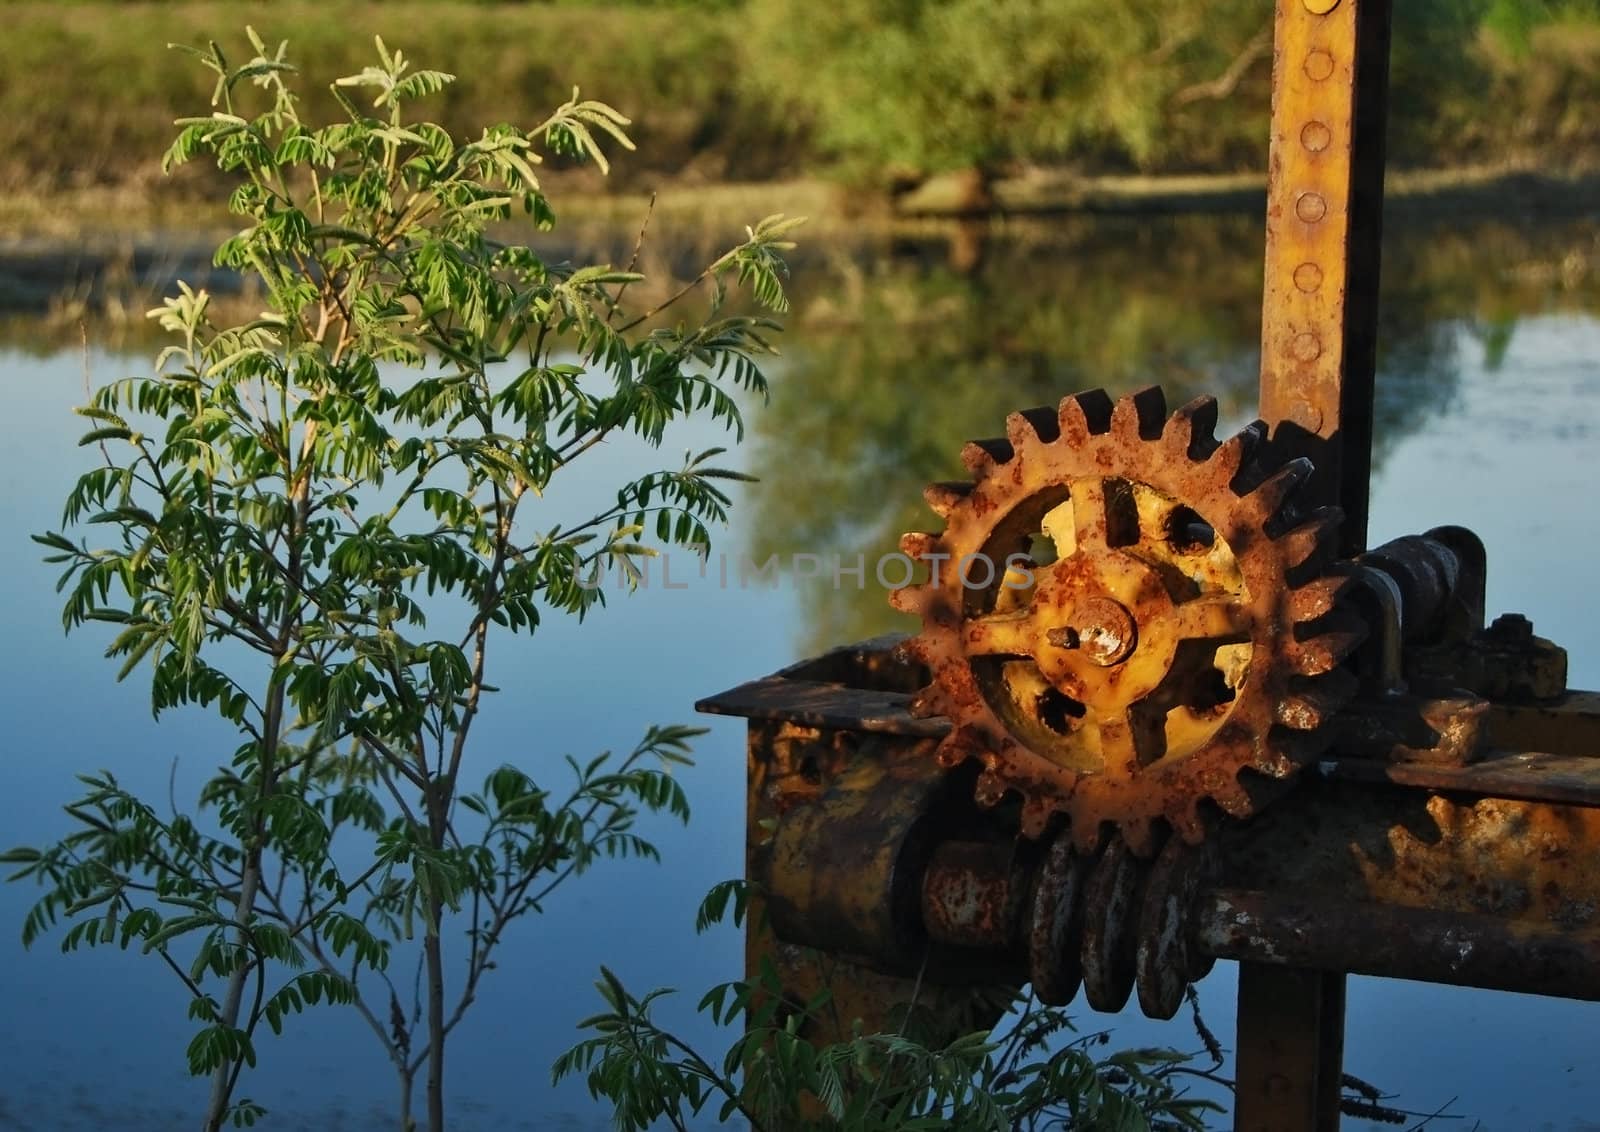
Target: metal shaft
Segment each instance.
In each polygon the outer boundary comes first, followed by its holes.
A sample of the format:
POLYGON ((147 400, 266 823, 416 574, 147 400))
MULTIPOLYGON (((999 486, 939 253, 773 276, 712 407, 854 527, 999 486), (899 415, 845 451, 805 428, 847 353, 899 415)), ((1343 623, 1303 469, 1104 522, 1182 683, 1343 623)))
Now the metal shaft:
POLYGON ((1591 930, 1572 931, 1494 916, 1439 912, 1432 909, 1333 901, 1309 901, 1279 894, 1217 889, 1200 896, 1192 926, 1199 952, 1210 956, 1310 971, 1341 971, 1467 987, 1548 995, 1591 1001, 1600 1000, 1600 935, 1591 930))

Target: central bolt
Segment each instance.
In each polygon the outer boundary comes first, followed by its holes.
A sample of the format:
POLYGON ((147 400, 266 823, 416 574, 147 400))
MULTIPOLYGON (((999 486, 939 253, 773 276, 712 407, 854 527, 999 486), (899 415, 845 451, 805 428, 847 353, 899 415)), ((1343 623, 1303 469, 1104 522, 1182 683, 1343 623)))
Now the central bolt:
POLYGON ((1074 607, 1068 625, 1048 631, 1045 639, 1057 647, 1081 650, 1095 664, 1108 667, 1122 662, 1133 652, 1137 638, 1136 623, 1127 609, 1114 600, 1104 597, 1092 597, 1074 607))

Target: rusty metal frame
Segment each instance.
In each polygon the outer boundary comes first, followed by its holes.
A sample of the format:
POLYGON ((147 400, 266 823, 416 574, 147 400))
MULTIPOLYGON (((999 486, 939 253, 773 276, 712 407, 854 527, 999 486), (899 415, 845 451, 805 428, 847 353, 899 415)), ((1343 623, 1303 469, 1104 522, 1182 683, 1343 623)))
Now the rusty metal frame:
MULTIPOLYGON (((1250 822, 1228 826, 1205 849, 1216 858, 1184 898, 1183 939, 1162 961, 1180 967, 1177 992, 1219 957, 1241 962, 1235 1127, 1301 1130, 1337 1127, 1345 972, 1600 1001, 1600 871, 1590 866, 1600 833, 1600 695, 1574 691, 1558 703, 1537 708, 1498 708, 1497 734, 1514 737, 1519 720, 1558 752, 1490 751, 1466 767, 1334 757, 1250 822)), ((750 718, 750 876, 766 884, 772 914, 750 938, 751 966, 775 952, 797 1000, 820 989, 809 947, 834 954, 845 1016, 892 1025, 892 1006, 913 995, 954 1033, 993 1021, 973 985, 1014 986, 1031 978, 1047 1001, 1066 1002, 1083 981, 1092 1006, 1114 1009, 1137 980, 1145 1011, 1152 1013, 1150 972, 1102 969, 1126 962, 1135 933, 1140 950, 1170 942, 1148 929, 1155 881, 1116 918, 1093 906, 1096 883, 1117 884, 1116 870, 1062 872, 1060 862, 1010 852, 1011 841, 971 805, 971 773, 942 769, 930 756, 943 722, 913 717, 909 700, 923 679, 886 638, 844 648, 701 702, 701 710, 750 718), (1084 961, 1040 985, 1038 956, 1082 938, 1084 961)), ((1168 1015, 1182 996, 1154 987, 1168 1015)))
MULTIPOLYGON (((843 954, 845 1013, 874 1024, 913 989, 953 1031, 981 1022, 994 1004, 973 999, 973 982, 1032 983, 1045 1001, 1067 1001, 1082 982, 1092 1006, 1115 1009, 1137 983, 1145 1011, 1161 1017, 1217 957, 1240 961, 1235 1129, 1329 1132, 1339 1127, 1346 971, 1600 1001, 1600 871, 1589 867, 1600 832, 1600 693, 1576 692, 1530 705, 1490 702, 1481 721, 1486 750, 1472 761, 1394 761, 1369 750, 1333 756, 1286 797, 1205 847, 1204 865, 1163 857, 1137 877, 1113 854, 1074 862, 1064 847, 1033 853, 960 804, 972 786, 930 759, 949 722, 912 714, 912 694, 928 680, 885 639, 843 648, 701 702, 699 709, 750 719, 749 876, 768 881, 768 916, 753 915, 747 962, 778 956, 798 998, 816 989, 805 947, 843 954), (1080 939, 1053 970, 1039 963, 1080 939)), ((1341 558, 1365 552, 1372 436, 1391 0, 1277 0, 1259 410, 1277 458, 1310 457, 1315 467, 1308 503, 1342 508, 1341 558)))

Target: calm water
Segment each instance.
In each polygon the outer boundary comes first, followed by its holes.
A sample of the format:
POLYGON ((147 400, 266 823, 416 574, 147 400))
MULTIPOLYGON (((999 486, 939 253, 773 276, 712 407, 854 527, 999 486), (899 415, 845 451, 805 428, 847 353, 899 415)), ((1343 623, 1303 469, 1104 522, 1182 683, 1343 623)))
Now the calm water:
MULTIPOLYGON (((773 398, 732 463, 758 476, 721 547, 730 553, 874 554, 891 548, 899 531, 927 525, 920 485, 955 474, 962 439, 992 434, 1006 412, 1088 386, 1162 382, 1174 403, 1202 390, 1218 395, 1235 424, 1248 418, 1254 394, 1259 228, 1244 220, 1197 220, 1156 226, 1073 222, 1026 231, 991 246, 976 273, 948 270, 938 243, 877 246, 810 258, 798 281, 796 320, 773 398)), ((1373 540, 1453 521, 1474 527, 1490 548, 1490 608, 1521 610, 1572 651, 1575 686, 1600 684, 1600 614, 1588 599, 1600 527, 1593 504, 1594 406, 1600 403, 1600 225, 1581 220, 1542 228, 1501 223, 1423 229, 1402 217, 1390 225, 1373 540)), ((459 1128, 604 1128, 606 1119, 576 1082, 553 1090, 547 1068, 597 1001, 590 986, 597 964, 611 965, 633 988, 684 987, 676 1017, 704 1037, 689 1008, 703 988, 738 972, 740 943, 732 932, 695 936, 692 911, 705 888, 741 869, 743 779, 742 726, 714 719, 686 781, 696 810, 692 827, 652 826, 664 864, 604 864, 517 931, 450 1052, 453 1100, 459 1128)), ((39 843, 59 834, 74 771, 103 767, 160 797, 176 758, 180 792, 233 746, 204 716, 175 715, 153 726, 140 686, 116 686, 91 633, 62 637, 52 576, 25 535, 55 524, 59 501, 84 462, 70 408, 81 396, 87 364, 41 317, 13 317, 0 363, 8 410, 0 473, 0 552, 9 647, 0 655, 0 693, 8 718, 4 843, 39 843)), ((654 587, 606 609, 582 630, 556 621, 504 653, 498 683, 507 690, 485 717, 477 757, 558 771, 560 755, 629 747, 649 722, 691 721, 694 698, 769 671, 820 646, 902 625, 877 591, 801 582, 772 589, 719 587, 714 576, 677 591, 654 587)), ((114 952, 69 956, 0 942, 0 1129, 188 1129, 201 1094, 183 1070, 184 1004, 152 963, 114 952)), ((1580 1128, 1600 1107, 1600 1007, 1361 979, 1352 981, 1347 1067, 1420 1111, 1440 1107, 1496 1132, 1580 1128)), ((387 1128, 392 1074, 355 1018, 324 1009, 294 1023, 289 1041, 270 1043, 244 1091, 275 1110, 267 1128, 387 1128)), ((1129 1044, 1197 1045, 1187 1024, 1085 1017, 1129 1044)), ((1230 1043, 1233 970, 1223 963, 1201 988, 1211 1026, 1230 1043)), ((644 470, 648 454, 617 445, 562 507, 627 469, 644 470)), ((144 347, 132 356, 97 348, 86 358, 91 381, 140 366, 144 347)), ((12 939, 32 891, 0 886, 0 939, 12 939)), ((716 437, 691 427, 668 438, 667 457, 716 437)))

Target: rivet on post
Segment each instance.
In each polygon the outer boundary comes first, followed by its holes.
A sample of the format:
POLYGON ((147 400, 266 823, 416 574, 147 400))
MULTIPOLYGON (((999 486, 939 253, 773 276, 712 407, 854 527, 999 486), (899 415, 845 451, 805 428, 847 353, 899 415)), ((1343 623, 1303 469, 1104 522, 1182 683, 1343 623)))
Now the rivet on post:
POLYGON ((1327 211, 1326 199, 1320 194, 1315 192, 1306 192, 1297 198, 1295 205, 1296 216, 1302 221, 1309 224, 1318 222, 1323 219, 1327 211))
POLYGON ((1331 130, 1325 124, 1319 121, 1310 121, 1303 127, 1300 136, 1302 144, 1307 151, 1315 153, 1325 150, 1332 140, 1331 130))
POLYGON ((1303 68, 1306 75, 1315 82, 1322 82, 1329 78, 1334 70, 1334 60, 1330 52, 1320 49, 1312 49, 1306 56, 1303 68))

